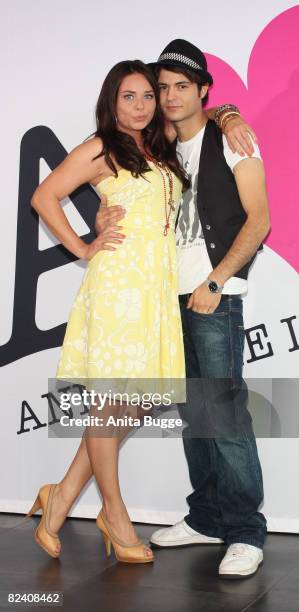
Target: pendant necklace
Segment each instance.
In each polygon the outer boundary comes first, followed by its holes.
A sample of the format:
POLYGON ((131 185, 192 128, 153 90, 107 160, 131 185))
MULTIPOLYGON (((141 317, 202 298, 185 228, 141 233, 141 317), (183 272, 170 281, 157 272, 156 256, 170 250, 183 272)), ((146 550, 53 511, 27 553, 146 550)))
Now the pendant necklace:
POLYGON ((165 218, 165 224, 163 234, 165 236, 167 236, 168 229, 170 228, 170 220, 171 212, 175 210, 174 202, 173 197, 173 177, 171 172, 167 165, 163 162, 157 160, 153 157, 147 153, 144 154, 145 159, 152 162, 159 171, 161 175, 163 180, 164 196, 165 218), (164 171, 168 179, 169 189, 169 196, 167 199, 167 194, 166 181, 164 171))

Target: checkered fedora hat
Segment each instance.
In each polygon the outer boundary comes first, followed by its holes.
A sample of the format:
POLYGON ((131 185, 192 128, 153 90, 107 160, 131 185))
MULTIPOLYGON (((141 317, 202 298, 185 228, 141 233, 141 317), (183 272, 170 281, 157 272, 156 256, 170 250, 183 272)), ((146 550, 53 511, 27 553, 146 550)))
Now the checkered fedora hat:
POLYGON ((148 65, 153 68, 160 66, 175 66, 188 68, 200 75, 212 86, 213 80, 211 75, 207 70, 207 61, 202 51, 191 43, 182 39, 175 39, 168 44, 162 52, 156 62, 149 63, 148 65))

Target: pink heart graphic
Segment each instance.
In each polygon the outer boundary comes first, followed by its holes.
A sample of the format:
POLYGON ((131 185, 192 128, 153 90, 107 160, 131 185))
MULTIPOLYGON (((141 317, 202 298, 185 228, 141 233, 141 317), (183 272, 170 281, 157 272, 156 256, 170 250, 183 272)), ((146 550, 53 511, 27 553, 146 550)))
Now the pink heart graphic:
POLYGON ((299 140, 299 124, 298 120, 299 92, 299 5, 280 14, 267 25, 258 38, 251 53, 248 68, 248 90, 239 76, 230 66, 216 56, 207 54, 208 66, 214 78, 214 85, 210 93, 209 105, 213 106, 225 102, 232 102, 240 107, 242 114, 258 134, 258 142, 265 165, 271 214, 271 232, 266 240, 266 244, 286 260, 298 271, 299 267, 299 250, 296 244, 298 233, 299 183, 297 144, 299 140))

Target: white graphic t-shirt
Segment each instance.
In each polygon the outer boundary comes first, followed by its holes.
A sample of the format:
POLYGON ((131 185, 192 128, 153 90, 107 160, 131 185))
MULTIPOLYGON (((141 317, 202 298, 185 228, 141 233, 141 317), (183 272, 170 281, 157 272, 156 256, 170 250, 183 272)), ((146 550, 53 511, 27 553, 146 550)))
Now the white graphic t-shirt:
MULTIPOLYGON (((184 142, 177 142, 177 152, 187 173, 191 175, 192 185, 183 195, 180 205, 176 234, 177 256, 179 287, 179 294, 191 293, 197 287, 204 282, 213 269, 206 246, 198 213, 196 201, 199 162, 203 138, 205 130, 205 126, 191 139, 184 142)), ((232 276, 224 285, 223 294, 241 294, 247 292, 247 280, 232 276)), ((223 136, 224 153, 226 161, 232 171, 237 164, 248 156, 241 157, 238 153, 233 153, 229 147, 225 136, 223 136)), ((261 158, 258 146, 252 141, 254 149, 253 157, 261 158)))

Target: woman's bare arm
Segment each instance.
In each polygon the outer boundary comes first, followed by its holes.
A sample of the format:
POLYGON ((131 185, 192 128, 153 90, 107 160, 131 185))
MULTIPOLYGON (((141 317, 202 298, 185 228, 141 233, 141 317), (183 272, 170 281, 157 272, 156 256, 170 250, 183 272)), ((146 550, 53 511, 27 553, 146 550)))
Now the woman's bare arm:
MULTIPOLYGON (((96 180, 105 170, 105 161, 103 156, 93 161, 92 158, 99 154, 102 149, 101 139, 97 137, 75 147, 67 156, 36 189, 31 200, 31 204, 46 224, 50 230, 63 245, 77 257, 89 260, 96 252, 102 248, 103 236, 97 238, 88 245, 78 236, 69 223, 67 218, 63 211, 60 201, 70 194, 81 185, 96 180)), ((120 242, 113 238, 113 227, 109 227, 110 242, 120 242)), ((107 234, 105 237, 107 242, 107 234)), ((114 250, 111 246, 110 250, 114 250)))

